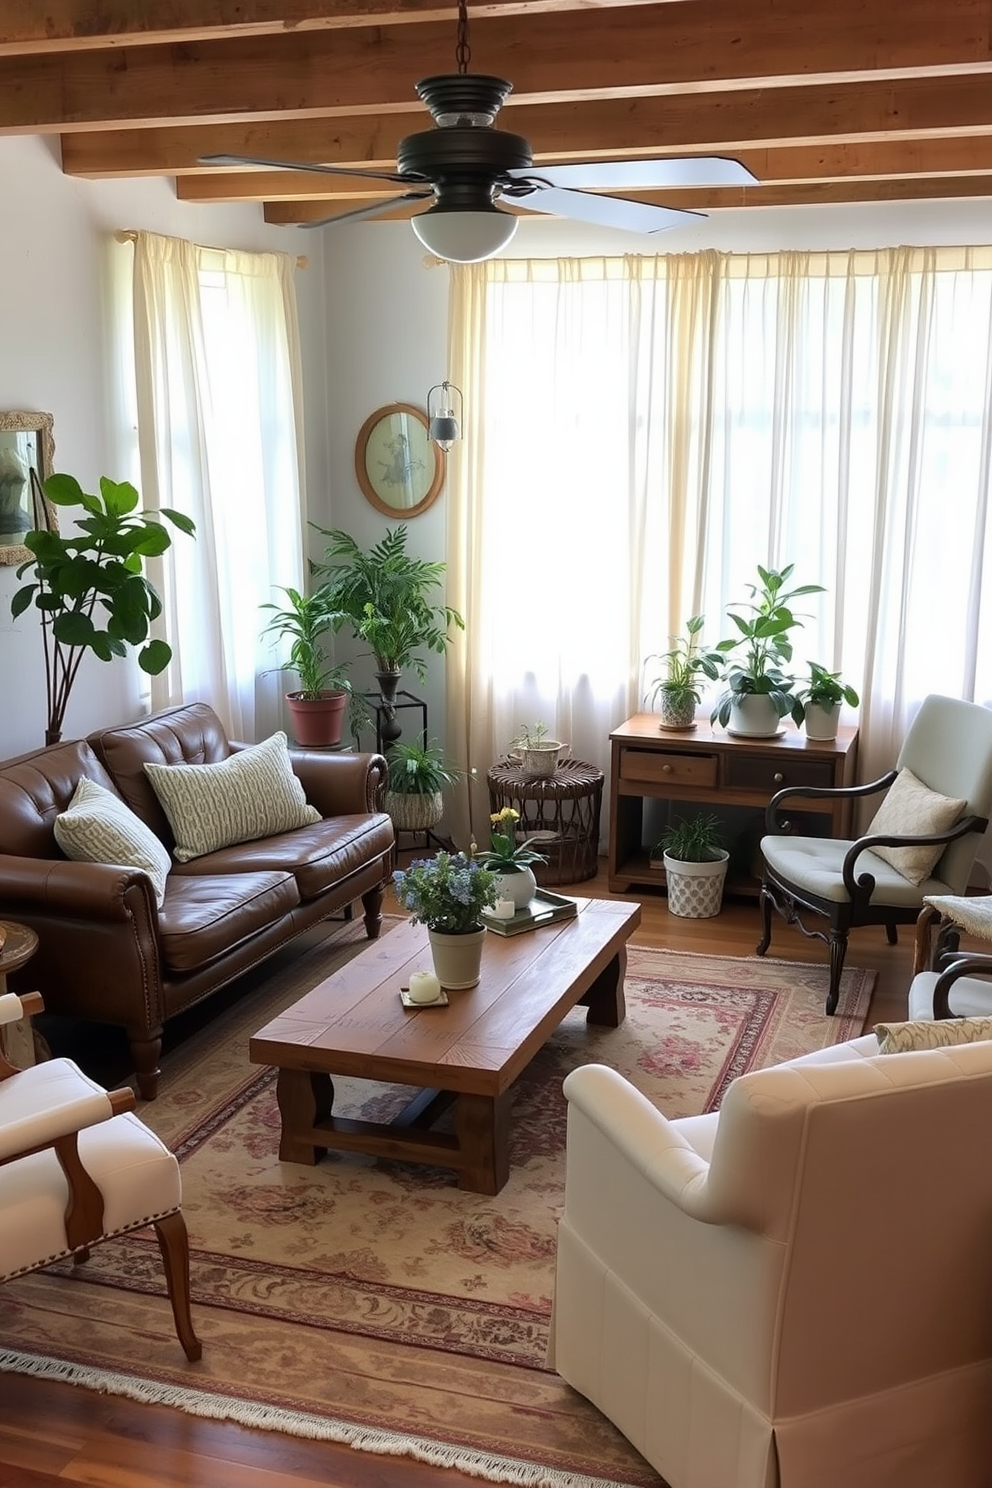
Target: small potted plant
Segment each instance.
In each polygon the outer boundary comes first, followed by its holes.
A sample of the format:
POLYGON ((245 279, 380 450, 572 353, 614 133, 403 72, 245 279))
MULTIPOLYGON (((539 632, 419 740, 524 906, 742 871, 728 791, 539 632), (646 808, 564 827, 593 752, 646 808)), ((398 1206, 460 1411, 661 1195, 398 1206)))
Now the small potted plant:
POLYGON ((652 861, 661 856, 665 868, 669 911, 679 917, 700 918, 712 917, 719 913, 729 860, 718 819, 711 814, 700 814, 690 819, 681 819, 669 825, 651 853, 652 861))
POLYGON ((797 726, 804 726, 807 737, 814 740, 827 741, 836 739, 841 705, 845 702, 852 707, 857 707, 860 701, 859 696, 853 687, 842 682, 840 672, 830 672, 818 664, 810 663, 808 681, 797 691, 792 717, 797 726))
POLYGON ((536 778, 552 776, 568 746, 557 739, 547 738, 548 727, 540 720, 532 726, 521 726, 516 737, 511 742, 511 753, 518 759, 525 774, 536 778))
POLYGON ((399 904, 411 912, 411 921, 426 925, 436 974, 442 987, 447 990, 473 987, 480 981, 482 949, 486 933, 481 917, 483 911, 495 907, 498 897, 498 874, 463 853, 452 854, 441 850, 433 858, 414 860, 406 871, 398 870, 392 876, 399 904))
POLYGON ((442 791, 444 787, 459 780, 464 772, 457 766, 447 760, 442 750, 435 745, 397 741, 387 749, 388 782, 384 806, 398 830, 425 831, 435 827, 442 818, 444 807, 442 791))
POLYGON ((669 652, 647 656, 644 666, 655 660, 663 666, 663 673, 648 684, 645 704, 652 709, 657 703, 661 716, 660 728, 682 731, 695 727, 695 712, 701 701, 698 681, 701 675, 717 681, 725 661, 725 653, 732 643, 724 642, 714 650, 703 649, 701 635, 705 618, 700 615, 687 620, 685 636, 672 637, 672 647, 669 652))
POLYGON ((745 614, 727 610, 739 633, 729 641, 720 643, 719 649, 726 653, 723 679, 728 686, 712 710, 711 722, 718 722, 732 733, 749 737, 772 737, 780 731, 780 721, 791 713, 797 701, 795 678, 782 668, 791 662, 793 650, 790 632, 803 624, 790 607, 796 597, 824 591, 820 585, 802 585, 788 591, 785 587, 795 567, 791 563, 779 571, 758 566, 759 584, 748 585, 751 599, 743 605, 745 614))
POLYGON ((534 849, 527 837, 518 843, 516 839, 516 825, 521 815, 514 807, 504 806, 499 812, 491 814, 490 848, 480 852, 473 850, 475 860, 500 875, 498 898, 512 900, 516 909, 524 908, 533 898, 537 888, 536 879, 531 866, 535 863, 547 863, 547 857, 534 849))
POLYGON ((305 594, 290 586, 282 586, 281 591, 286 597, 286 605, 265 603, 260 608, 273 612, 261 635, 271 635, 274 643, 287 640, 291 643, 289 657, 276 669, 294 672, 301 683, 299 689, 286 694, 295 741, 303 747, 327 747, 340 743, 345 714, 352 692, 345 665, 328 662, 324 648, 324 638, 339 628, 342 618, 330 603, 326 588, 322 587, 310 594, 305 594))

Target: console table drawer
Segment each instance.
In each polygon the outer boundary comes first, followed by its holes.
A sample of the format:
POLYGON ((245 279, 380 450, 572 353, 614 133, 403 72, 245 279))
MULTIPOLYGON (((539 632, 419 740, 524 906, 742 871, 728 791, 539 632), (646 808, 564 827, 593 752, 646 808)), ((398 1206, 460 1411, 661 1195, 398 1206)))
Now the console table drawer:
POLYGON ((805 759, 792 757, 732 755, 725 759, 725 781, 728 787, 759 791, 769 796, 786 787, 831 787, 835 784, 833 763, 829 760, 805 759))
POLYGON ((624 749, 621 754, 619 771, 621 779, 656 784, 701 787, 714 787, 718 777, 718 755, 684 754, 632 749, 624 749))

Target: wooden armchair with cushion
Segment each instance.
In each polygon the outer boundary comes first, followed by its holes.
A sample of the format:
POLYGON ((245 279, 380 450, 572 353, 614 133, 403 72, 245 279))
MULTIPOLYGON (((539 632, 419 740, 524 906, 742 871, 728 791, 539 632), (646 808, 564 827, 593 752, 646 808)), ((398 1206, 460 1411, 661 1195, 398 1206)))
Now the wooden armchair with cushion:
MULTIPOLYGON (((201 1358, 201 1345, 194 1332, 190 1310, 189 1253, 187 1233, 181 1210, 181 1184, 177 1159, 131 1111, 136 1099, 130 1088, 107 1092, 84 1075, 72 1061, 59 1057, 19 1071, 0 1054, 0 1281, 7 1281, 71 1255, 76 1262, 86 1259, 91 1244, 149 1224, 154 1227, 160 1247, 176 1331, 189 1361, 201 1358)), ((38 993, 21 998, 9 993, 0 996, 0 1025, 42 1010, 38 993)))
POLYGON ((787 788, 773 796, 766 810, 766 834, 760 842, 764 864, 760 899, 763 927, 757 953, 763 956, 770 943, 773 908, 806 934, 828 942, 830 971, 826 1012, 831 1015, 836 1009, 849 932, 857 926, 884 925, 890 944, 896 941, 898 924, 914 924, 928 895, 962 895, 992 809, 992 710, 963 700, 932 695, 923 702, 907 734, 895 768, 869 785, 835 788, 787 788), (789 834, 783 813, 802 809, 802 797, 864 797, 888 791, 866 834, 854 841, 789 834), (805 924, 807 915, 827 920, 824 931, 805 924))

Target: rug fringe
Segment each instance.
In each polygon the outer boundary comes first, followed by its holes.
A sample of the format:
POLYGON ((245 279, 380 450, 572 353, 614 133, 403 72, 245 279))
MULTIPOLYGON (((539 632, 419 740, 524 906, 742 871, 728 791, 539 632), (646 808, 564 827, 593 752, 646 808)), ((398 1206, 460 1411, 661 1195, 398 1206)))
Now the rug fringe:
POLYGON ((546 1466, 373 1428, 367 1428, 341 1421, 175 1385, 143 1380, 129 1375, 5 1349, 0 1352, 0 1371, 36 1376, 150 1404, 166 1405, 193 1415, 231 1421, 244 1426, 318 1440, 331 1440, 371 1454, 407 1456, 432 1466, 448 1467, 487 1481, 520 1485, 524 1488, 631 1488, 626 1484, 550 1468, 546 1466))

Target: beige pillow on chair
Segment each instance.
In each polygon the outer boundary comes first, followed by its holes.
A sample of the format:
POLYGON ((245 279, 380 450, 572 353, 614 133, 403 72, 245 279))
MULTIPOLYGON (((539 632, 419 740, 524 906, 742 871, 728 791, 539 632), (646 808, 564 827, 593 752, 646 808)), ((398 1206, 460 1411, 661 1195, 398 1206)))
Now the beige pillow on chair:
POLYGON ((172 828, 176 841, 174 857, 182 863, 225 847, 320 822, 320 812, 306 801, 303 786, 292 770, 286 734, 280 731, 261 743, 230 755, 226 760, 205 765, 145 763, 145 770, 172 828))
MULTIPOLYGON (((908 768, 903 768, 898 774, 864 835, 922 835, 946 831, 958 821, 967 804, 966 800, 946 797, 929 789, 908 768)), ((918 885, 926 879, 945 850, 946 844, 929 845, 925 844, 903 847, 877 846, 870 850, 885 860, 912 884, 918 885)))

